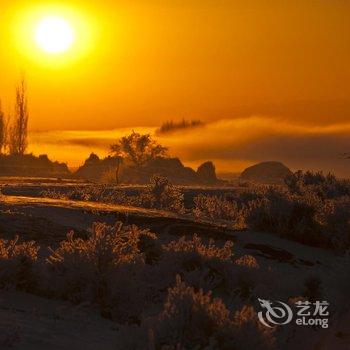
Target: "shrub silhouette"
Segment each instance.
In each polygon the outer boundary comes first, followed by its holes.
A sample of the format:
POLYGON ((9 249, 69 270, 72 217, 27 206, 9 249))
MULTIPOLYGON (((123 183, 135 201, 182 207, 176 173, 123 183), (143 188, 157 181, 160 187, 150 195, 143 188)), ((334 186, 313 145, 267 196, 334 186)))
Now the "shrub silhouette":
POLYGON ((172 185, 166 178, 159 176, 152 177, 149 185, 137 194, 128 195, 125 191, 104 185, 96 185, 78 186, 65 193, 56 192, 51 190, 43 192, 42 195, 54 198, 66 198, 70 199, 95 201, 154 209, 158 209, 175 212, 181 214, 187 213, 200 220, 207 220, 215 224, 224 224, 233 229, 249 229, 271 233, 309 245, 343 250, 350 246, 350 196, 346 194, 348 190, 348 185, 346 181, 338 180, 331 175, 325 176, 320 173, 294 173, 289 180, 289 186, 254 186, 225 193, 221 197, 200 194, 193 199, 194 207, 185 208, 184 195, 180 188, 172 185))
POLYGON ((118 189, 112 188, 105 184, 92 184, 94 185, 74 186, 67 191, 60 191, 49 189, 41 192, 41 196, 50 198, 59 199, 65 199, 83 201, 89 201, 125 205, 135 205, 136 201, 130 196, 128 196, 122 191, 118 189))
POLYGON ((298 171, 286 177, 285 182, 290 191, 297 194, 302 195, 306 192, 313 192, 319 197, 323 199, 330 199, 337 198, 345 196, 350 196, 350 181, 337 179, 333 174, 329 174, 325 175, 321 172, 314 172, 308 171, 306 172, 298 171))
POLYGON ((185 209, 184 206, 184 196, 181 192, 179 188, 171 184, 167 178, 157 175, 155 175, 151 178, 150 182, 145 191, 141 192, 141 193, 138 199, 139 205, 142 207, 149 208, 162 209, 176 212, 183 213, 185 209))
POLYGON ((322 214, 321 219, 323 223, 323 234, 326 236, 330 246, 339 250, 344 250, 350 246, 350 197, 342 197, 331 200, 327 200, 324 202, 322 214))
POLYGON ((235 313, 234 318, 221 299, 216 298, 212 298, 211 293, 205 293, 201 290, 195 292, 194 288, 187 286, 178 276, 174 287, 169 289, 168 295, 162 312, 156 320, 153 326, 153 339, 155 348, 180 349, 193 349, 197 348, 202 349, 206 348, 211 349, 268 349, 273 342, 273 338, 270 331, 268 334, 259 327, 256 315, 253 309, 247 307, 235 313))
POLYGON ((7 286, 13 286, 22 290, 34 290, 36 283, 34 275, 35 264, 38 257, 39 246, 34 241, 22 243, 17 242, 19 238, 17 235, 16 238, 10 241, 0 239, 0 287, 3 288, 7 286))
POLYGON ((81 186, 75 186, 71 190, 64 192, 49 189, 41 192, 41 196, 57 199, 64 199, 99 202, 107 203, 130 206, 134 206, 153 209, 159 209, 181 213, 185 212, 184 203, 184 196, 180 189, 172 184, 167 178, 156 175, 150 179, 150 184, 137 195, 127 195, 124 191, 109 186, 105 184, 97 184, 81 186))
POLYGON ((312 196, 298 197, 291 194, 289 192, 273 188, 270 188, 263 199, 250 202, 247 217, 247 222, 248 226, 254 229, 271 232, 275 232, 283 235, 308 240, 314 234, 319 232, 320 228, 316 218, 317 206, 321 205, 317 197, 312 196))
MULTIPOLYGON (((56 249, 42 250, 33 242, 19 243, 17 239, 10 241, 0 240, 0 288, 12 287, 29 292, 77 303, 90 304, 98 308, 103 316, 115 320, 128 335, 117 344, 123 349, 190 349, 194 348, 209 349, 273 349, 275 333, 280 338, 279 333, 259 325, 257 316, 251 304, 263 295, 289 298, 300 294, 311 300, 323 298, 324 280, 310 279, 293 280, 290 275, 283 276, 284 271, 277 272, 249 255, 234 256, 232 242, 220 243, 205 240, 195 235, 188 239, 184 237, 168 241, 160 238, 146 230, 118 223, 112 227, 102 223, 95 223, 86 239, 75 238, 72 232, 56 249)), ((349 268, 348 260, 340 259, 339 266, 345 274, 349 268)), ((283 337, 278 340, 283 344, 283 337)))
POLYGON ((160 263, 168 272, 169 278, 173 278, 178 274, 182 276, 185 281, 198 289, 210 290, 214 290, 224 283, 225 276, 225 272, 232 261, 233 251, 232 252, 233 242, 227 241, 222 247, 215 245, 212 240, 207 244, 203 243, 201 238, 195 235, 190 240, 185 237, 173 241, 163 247, 164 252, 162 261, 160 263))
POLYGON ((142 301, 141 297, 136 295, 139 291, 138 287, 132 288, 128 282, 129 278, 137 282, 147 257, 149 242, 156 237, 147 230, 141 230, 134 226, 124 226, 118 223, 114 226, 97 223, 93 227, 90 237, 86 240, 79 238, 74 238, 72 231, 56 250, 51 250, 51 255, 47 258, 46 275, 42 288, 50 295, 79 303, 85 301, 98 304, 103 314, 110 317, 121 318, 124 322, 129 316, 127 308, 132 312, 132 303, 121 300, 122 296, 136 300, 142 301), (114 309, 123 304, 123 315, 114 309), (144 242, 147 236, 148 246, 144 242), (140 250, 145 248, 145 254, 140 250))
POLYGON ((216 196, 210 196, 201 194, 194 198, 194 202, 195 206, 193 210, 193 214, 198 218, 208 219, 215 222, 225 221, 230 222, 231 225, 236 228, 242 228, 244 225, 244 209, 239 207, 236 201, 229 201, 224 198, 216 196))
POLYGON ((262 199, 254 200, 248 203, 248 209, 246 212, 246 223, 248 227, 253 229, 272 233, 276 233, 281 236, 306 244, 316 246, 340 249, 345 249, 349 246, 349 242, 350 214, 350 196, 345 196, 340 198, 330 199, 324 199, 315 192, 307 191, 300 195, 281 188, 274 188, 272 187, 267 190, 265 195, 262 199))

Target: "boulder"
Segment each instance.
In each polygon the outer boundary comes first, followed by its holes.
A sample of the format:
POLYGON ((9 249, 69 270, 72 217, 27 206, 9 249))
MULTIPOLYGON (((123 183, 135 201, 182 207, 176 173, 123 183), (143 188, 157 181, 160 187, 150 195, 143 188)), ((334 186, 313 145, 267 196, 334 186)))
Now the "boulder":
POLYGON ((106 172, 111 171, 115 171, 118 165, 118 158, 109 156, 101 160, 96 154, 92 153, 85 161, 83 165, 76 171, 75 176, 81 178, 92 180, 99 180, 103 177, 106 172))
POLYGON ((200 181, 204 184, 213 184, 218 182, 215 169, 213 162, 209 161, 207 161, 199 166, 197 170, 197 175, 200 181))
POLYGON ((247 181, 250 181, 267 184, 283 184, 286 177, 292 173, 290 169, 282 163, 277 161, 268 161, 266 162, 262 162, 249 167, 242 172, 240 179, 247 181))
POLYGON ((189 167, 185 167, 182 163, 178 158, 163 158, 159 157, 151 161, 143 167, 141 168, 133 166, 123 166, 121 170, 121 182, 128 183, 141 184, 148 183, 150 179, 153 175, 160 175, 165 177, 174 184, 184 185, 187 184, 197 184, 199 180, 197 175, 195 171, 189 167))

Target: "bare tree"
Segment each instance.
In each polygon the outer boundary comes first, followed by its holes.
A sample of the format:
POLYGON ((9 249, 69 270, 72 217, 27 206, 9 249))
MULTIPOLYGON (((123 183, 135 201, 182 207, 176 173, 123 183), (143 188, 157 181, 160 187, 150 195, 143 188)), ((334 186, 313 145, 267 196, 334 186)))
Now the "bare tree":
POLYGON ((5 120, 5 115, 2 109, 1 103, 1 99, 0 101, 0 154, 4 153, 6 148, 7 132, 6 134, 7 129, 6 124, 7 124, 5 120))
POLYGON ((140 134, 133 131, 130 135, 123 137, 115 144, 111 145, 111 152, 117 156, 128 159, 137 166, 141 167, 151 160, 157 157, 166 155, 167 148, 162 146, 152 139, 151 134, 140 134))
POLYGON ((16 154, 23 155, 27 148, 27 134, 29 113, 28 110, 27 89, 26 82, 23 77, 20 82, 16 88, 16 93, 15 112, 13 124, 11 129, 9 146, 11 154, 16 154))
POLYGON ((140 134, 133 131, 130 135, 121 138, 114 144, 110 146, 111 153, 118 158, 118 165, 116 171, 116 179, 118 183, 119 177, 119 167, 122 160, 126 159, 132 162, 136 167, 141 167, 151 160, 166 154, 167 148, 162 146, 152 139, 151 134, 140 134))
POLYGON ((115 169, 115 180, 118 185, 119 183, 119 176, 120 166, 123 161, 123 153, 119 143, 117 143, 115 144, 110 146, 110 153, 115 157, 117 161, 117 165, 115 169))

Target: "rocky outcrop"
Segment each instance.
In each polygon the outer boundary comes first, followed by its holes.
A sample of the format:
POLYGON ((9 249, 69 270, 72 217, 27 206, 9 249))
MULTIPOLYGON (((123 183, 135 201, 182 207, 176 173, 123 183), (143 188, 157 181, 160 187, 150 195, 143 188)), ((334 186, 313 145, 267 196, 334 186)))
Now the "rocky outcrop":
POLYGON ((166 177, 174 184, 194 184, 198 183, 198 178, 196 172, 192 169, 183 165, 181 161, 177 158, 156 158, 141 168, 133 166, 122 166, 121 171, 120 178, 122 183, 144 184, 149 182, 150 178, 154 175, 160 175, 166 177))
POLYGON ((0 176, 17 176, 40 177, 55 177, 59 178, 72 176, 66 164, 64 163, 54 162, 49 159, 47 155, 41 155, 37 157, 31 154, 27 154, 25 155, 0 155, 0 176))
POLYGON ((101 179, 106 172, 111 171, 115 171, 118 165, 118 158, 112 157, 111 156, 101 159, 95 154, 91 153, 89 157, 85 161, 83 165, 76 171, 75 175, 80 178, 91 180, 97 180, 101 179))
POLYGON ((292 173, 290 169, 282 163, 277 161, 269 161, 265 162, 259 163, 248 168, 243 171, 240 178, 246 181, 251 181, 260 183, 271 184, 283 184, 286 177, 292 173))
MULTIPOLYGON (((215 172, 215 168, 212 162, 207 162, 201 165, 196 173, 192 168, 183 165, 179 158, 166 158, 158 157, 142 167, 137 167, 125 161, 120 164, 119 175, 119 180, 121 183, 134 184, 144 184, 149 183, 150 178, 154 175, 160 175, 168 178, 173 184, 184 185, 209 184, 213 184, 218 181, 215 172)), ((108 157, 101 160, 96 154, 91 154, 82 167, 80 167, 76 173, 77 177, 93 180, 100 180, 103 175, 108 171, 115 172, 118 166, 118 159, 114 157, 108 157)))
POLYGON ((199 166, 197 170, 197 175, 200 181, 205 184, 214 184, 218 182, 215 169, 213 162, 209 161, 207 161, 199 166))

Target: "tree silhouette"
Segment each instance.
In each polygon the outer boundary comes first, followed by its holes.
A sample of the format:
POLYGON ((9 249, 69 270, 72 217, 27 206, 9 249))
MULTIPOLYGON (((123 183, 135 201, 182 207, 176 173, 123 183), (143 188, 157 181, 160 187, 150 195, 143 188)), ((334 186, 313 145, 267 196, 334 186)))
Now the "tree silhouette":
POLYGON ((25 78, 22 78, 20 82, 16 88, 16 94, 15 111, 14 122, 11 130, 10 147, 10 153, 13 154, 23 155, 27 148, 27 135, 29 112, 28 112, 27 89, 25 78))
POLYGON ((140 167, 144 166, 148 162, 157 157, 166 155, 167 148, 159 144, 154 140, 152 138, 150 134, 140 134, 133 131, 129 136, 125 136, 120 139, 114 144, 110 145, 110 150, 113 156, 118 158, 118 163, 116 171, 116 181, 119 182, 119 172, 120 164, 124 159, 132 162, 136 167, 140 167))
POLYGON ((139 167, 143 166, 151 160, 155 159, 157 157, 163 156, 166 154, 167 148, 159 144, 154 140, 152 138, 150 134, 140 134, 133 131, 130 135, 121 138, 115 144, 111 145, 111 153, 115 156, 125 159, 129 159, 135 166, 139 167))
POLYGON ((1 99, 0 102, 0 154, 1 154, 5 151, 6 145, 7 136, 6 134, 7 126, 6 128, 5 115, 3 111, 2 112, 1 99))

